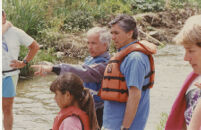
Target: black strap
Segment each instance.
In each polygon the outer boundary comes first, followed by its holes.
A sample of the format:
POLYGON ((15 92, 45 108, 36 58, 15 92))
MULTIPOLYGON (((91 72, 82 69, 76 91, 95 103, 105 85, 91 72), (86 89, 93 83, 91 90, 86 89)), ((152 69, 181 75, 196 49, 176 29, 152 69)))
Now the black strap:
POLYGON ((155 83, 153 82, 149 82, 148 84, 143 86, 142 90, 144 91, 149 88, 149 86, 153 85, 155 83))
POLYGON ((108 63, 108 64, 113 63, 120 63, 120 61, 118 60, 110 60, 108 63))
POLYGON ((61 68, 57 66, 53 66, 52 71, 53 72, 57 74, 58 76, 60 74, 61 70, 61 68))
POLYGON ((148 73, 145 77, 145 79, 149 77, 156 72, 154 71, 152 71, 148 73))
POLYGON ((3 75, 5 73, 12 72, 17 70, 19 69, 14 69, 10 70, 2 71, 3 75))
POLYGON ((124 77, 120 77, 108 76, 104 76, 104 79, 109 79, 107 80, 114 79, 124 81, 125 81, 125 78, 124 77))
POLYGON ((102 88, 103 91, 108 91, 119 92, 123 94, 124 93, 128 93, 128 90, 121 89, 117 89, 107 88, 102 88))

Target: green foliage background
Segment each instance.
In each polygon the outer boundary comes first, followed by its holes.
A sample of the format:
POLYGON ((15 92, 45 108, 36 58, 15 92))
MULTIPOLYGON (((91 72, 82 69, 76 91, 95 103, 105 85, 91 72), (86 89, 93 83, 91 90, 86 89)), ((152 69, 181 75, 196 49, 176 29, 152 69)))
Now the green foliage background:
MULTIPOLYGON (((40 51, 39 52, 34 60, 31 64, 38 61, 42 60, 46 60, 52 62, 56 61, 56 57, 52 55, 55 51, 54 47, 58 45, 58 41, 63 38, 65 33, 69 33, 84 32, 96 24, 105 26, 115 15, 122 13, 126 13, 132 15, 139 13, 146 12, 154 12, 161 11, 165 10, 165 0, 2 0, 2 6, 5 11, 7 15, 7 19, 13 23, 17 27, 23 29, 27 33, 33 37, 39 43, 45 48, 53 48, 53 49, 40 51)), ((182 8, 186 5, 198 8, 201 8, 201 0, 171 0, 170 5, 170 9, 182 8)), ((21 60, 26 55, 26 51, 22 50, 20 54, 21 60)), ((27 67, 22 73, 29 74, 26 71, 30 72, 27 67)))
MULTIPOLYGON (((16 26, 22 29, 37 40, 41 44, 47 46, 51 46, 55 45, 57 40, 62 38, 62 33, 67 33, 71 32, 84 31, 91 27, 95 24, 107 25, 108 21, 117 14, 124 13, 131 14, 135 14, 143 12, 155 12, 165 10, 165 0, 55 0, 2 0, 2 6, 5 10, 7 14, 8 19, 16 26)), ((183 6, 188 4, 189 6, 201 8, 201 0, 171 0, 170 8, 182 8, 183 6)))

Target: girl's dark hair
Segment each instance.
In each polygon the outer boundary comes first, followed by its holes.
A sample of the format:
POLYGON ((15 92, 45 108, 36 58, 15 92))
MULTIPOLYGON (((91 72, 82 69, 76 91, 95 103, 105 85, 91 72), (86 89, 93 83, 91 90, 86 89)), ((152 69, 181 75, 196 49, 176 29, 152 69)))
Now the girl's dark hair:
POLYGON ((195 44, 199 47, 201 47, 201 42, 198 42, 195 44))
POLYGON ((55 81, 53 81, 50 87, 50 90, 55 93, 56 91, 57 90, 64 94, 68 91, 74 98, 75 102, 76 100, 82 110, 86 112, 89 117, 90 123, 90 128, 93 130, 95 130, 99 128, 97 120, 96 115, 93 98, 90 93, 88 89, 84 88, 82 80, 76 75, 69 72, 59 76, 58 77, 55 81))
POLYGON ((119 25, 120 28, 126 32, 133 31, 132 39, 133 37, 133 39, 137 39, 138 37, 138 31, 136 23, 136 20, 131 16, 125 14, 120 14, 122 15, 118 15, 116 18, 115 16, 115 19, 109 22, 109 26, 111 27, 111 26, 116 24, 119 25))

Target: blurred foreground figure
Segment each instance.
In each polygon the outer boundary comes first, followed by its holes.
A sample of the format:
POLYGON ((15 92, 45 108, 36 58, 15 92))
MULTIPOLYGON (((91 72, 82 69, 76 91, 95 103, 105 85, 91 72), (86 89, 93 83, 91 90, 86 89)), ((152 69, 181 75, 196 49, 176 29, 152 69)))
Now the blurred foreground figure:
POLYGON ((188 129, 193 130, 199 130, 201 126, 201 118, 199 120, 195 120, 190 123, 195 124, 193 125, 189 125, 192 127, 188 127, 192 117, 192 115, 201 117, 201 113, 200 110, 196 112, 198 114, 194 114, 194 110, 196 109, 198 101, 199 100, 201 99, 201 84, 200 86, 201 80, 201 15, 198 15, 188 18, 179 34, 175 37, 175 40, 177 44, 181 44, 184 48, 185 49, 185 53, 184 60, 189 62, 189 63, 192 67, 193 71, 194 72, 190 73, 181 89, 181 90, 174 103, 166 124, 165 130, 184 130, 188 129))

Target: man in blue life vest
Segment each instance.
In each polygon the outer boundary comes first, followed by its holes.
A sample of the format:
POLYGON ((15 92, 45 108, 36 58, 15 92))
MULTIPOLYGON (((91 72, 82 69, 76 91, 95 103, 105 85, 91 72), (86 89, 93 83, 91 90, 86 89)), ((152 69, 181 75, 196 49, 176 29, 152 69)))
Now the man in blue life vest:
POLYGON ((138 31, 136 26, 136 22, 133 17, 124 14, 118 16, 113 20, 109 23, 113 41, 118 51, 109 61, 104 73, 104 78, 102 82, 102 86, 100 91, 100 95, 104 102, 103 123, 102 130, 143 130, 145 127, 149 113, 150 97, 150 89, 149 89, 152 85, 153 80, 149 80, 154 78, 153 72, 154 70, 153 59, 151 55, 155 53, 156 49, 155 45, 151 43, 147 43, 143 44, 137 40, 138 36, 138 31))
POLYGON ((87 39, 88 45, 87 45, 90 56, 87 57, 82 65, 62 64, 52 66, 48 65, 34 65, 31 67, 38 69, 35 73, 37 75, 44 75, 44 72, 54 72, 57 74, 62 74, 66 72, 71 72, 78 75, 84 82, 85 87, 90 89, 90 91, 94 98, 97 117, 97 119, 100 127, 102 126, 102 122, 103 108, 104 103, 103 102, 97 94, 100 88, 102 79, 103 78, 103 74, 108 61, 110 58, 109 51, 108 53, 109 46, 111 39, 111 35, 109 31, 105 28, 99 27, 94 27, 87 32, 87 39))

